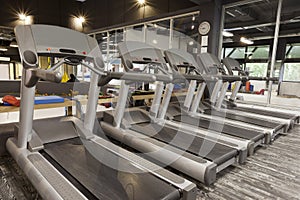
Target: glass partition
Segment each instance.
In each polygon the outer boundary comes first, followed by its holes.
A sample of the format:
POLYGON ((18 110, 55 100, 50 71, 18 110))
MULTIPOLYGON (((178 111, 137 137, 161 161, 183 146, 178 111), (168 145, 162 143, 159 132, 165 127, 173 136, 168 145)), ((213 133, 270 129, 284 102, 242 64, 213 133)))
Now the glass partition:
MULTIPOLYGON (((277 0, 261 1, 254 0, 252 1, 246 1, 225 5, 223 9, 224 13, 223 19, 224 21, 222 33, 222 53, 219 57, 223 58, 230 57, 238 60, 242 67, 250 76, 261 77, 265 77, 269 75, 270 63, 270 50, 271 52, 270 40, 263 42, 267 37, 272 38, 274 34, 276 17, 276 12, 271 12, 270 8, 276 11, 277 5, 277 0)), ((250 81, 252 90, 248 91, 241 90, 240 95, 244 96, 245 101, 251 101, 256 98, 251 96, 251 94, 262 90, 267 91, 268 87, 266 81, 250 81)), ((259 103, 265 103, 267 100, 267 95, 258 98, 259 103)))
POLYGON ((151 23, 147 23, 145 27, 146 27, 145 41, 146 43, 156 47, 157 48, 164 50, 165 50, 169 49, 170 45, 169 46, 170 36, 170 19, 162 21, 151 23))
POLYGON ((190 53, 195 54, 200 53, 199 36, 198 32, 199 20, 199 15, 200 14, 196 13, 192 15, 175 18, 173 21, 173 27, 172 48, 176 48, 184 50, 190 53))
MULTIPOLYGON (((269 82, 250 81, 256 91, 261 89, 265 90, 264 96, 256 97, 258 96, 248 97, 253 101, 258 101, 255 103, 268 103, 266 94, 269 92, 273 95, 270 103, 274 105, 284 104, 284 102, 290 102, 284 96, 293 96, 299 101, 300 94, 296 88, 300 87, 296 84, 300 82, 300 38, 297 34, 300 23, 299 17, 295 11, 300 9, 300 4, 294 1, 283 0, 280 18, 280 30, 278 38, 274 38, 275 34, 276 22, 279 0, 259 1, 261 0, 253 0, 251 1, 243 1, 231 4, 225 5, 223 9, 224 16, 223 17, 224 23, 222 33, 222 43, 221 58, 229 57, 237 59, 248 72, 252 76, 268 76, 277 77, 279 81, 273 81, 272 91, 268 91, 268 86, 269 82), (274 58, 276 58, 273 66, 273 70, 271 73, 273 50, 277 50, 274 58), (277 46, 272 46, 278 44, 277 46)), ((247 101, 248 94, 243 95, 247 101)), ((294 104, 300 106, 300 102, 294 104)))

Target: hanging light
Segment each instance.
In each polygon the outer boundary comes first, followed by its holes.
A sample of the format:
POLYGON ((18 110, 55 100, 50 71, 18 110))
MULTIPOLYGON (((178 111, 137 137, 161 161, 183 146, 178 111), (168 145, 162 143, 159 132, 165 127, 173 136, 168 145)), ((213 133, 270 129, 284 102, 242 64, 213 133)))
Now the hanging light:
POLYGON ((145 4, 145 0, 138 0, 138 4, 143 5, 145 4))

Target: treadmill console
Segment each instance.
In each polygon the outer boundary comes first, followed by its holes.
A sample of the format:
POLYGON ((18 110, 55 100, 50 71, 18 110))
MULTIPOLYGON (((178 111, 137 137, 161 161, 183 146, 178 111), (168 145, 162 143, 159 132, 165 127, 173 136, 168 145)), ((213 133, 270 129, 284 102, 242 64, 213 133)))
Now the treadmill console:
POLYGON ((228 57, 223 59, 223 65, 227 68, 229 75, 233 75, 233 71, 238 71, 239 75, 247 76, 245 75, 247 75, 242 69, 239 62, 236 60, 232 58, 228 57))
POLYGON ((67 57, 71 60, 88 60, 94 63, 95 67, 99 69, 99 70, 103 70, 104 66, 101 56, 101 52, 95 39, 82 33, 72 30, 65 28, 55 26, 45 25, 22 25, 15 28, 16 37, 19 47, 20 55, 23 62, 24 68, 38 68, 38 56, 41 55, 42 56, 67 57))
POLYGON ((23 80, 26 87, 34 87, 40 78, 48 81, 60 83, 62 77, 60 73, 55 71, 54 70, 63 64, 77 65, 81 63, 95 72, 99 74, 104 74, 104 63, 102 59, 102 55, 96 39, 79 32, 65 28, 47 25, 20 25, 15 28, 15 34, 19 47, 19 51, 23 66, 25 70, 25 75, 23 80), (39 61, 38 56, 42 56, 62 58, 62 59, 48 70, 39 69, 39 61), (92 65, 83 63, 86 61, 92 63, 92 65))
POLYGON ((145 43, 133 41, 128 41, 126 42, 122 42, 118 44, 118 49, 121 56, 122 61, 126 71, 134 71, 134 64, 143 64, 147 65, 151 68, 163 67, 163 70, 169 71, 164 59, 163 55, 161 51, 161 50, 155 48, 145 43))
POLYGON ((193 55, 185 51, 178 49, 169 49, 164 52, 167 62, 169 63, 174 71, 179 72, 179 69, 177 68, 185 68, 187 69, 187 73, 189 74, 195 71, 199 74, 203 74, 203 70, 199 70, 197 66, 197 64, 193 55))
POLYGON ((206 72, 206 74, 212 75, 216 75, 220 73, 224 75, 226 74, 226 73, 217 57, 215 55, 208 53, 202 53, 197 55, 197 62, 200 69, 206 72))

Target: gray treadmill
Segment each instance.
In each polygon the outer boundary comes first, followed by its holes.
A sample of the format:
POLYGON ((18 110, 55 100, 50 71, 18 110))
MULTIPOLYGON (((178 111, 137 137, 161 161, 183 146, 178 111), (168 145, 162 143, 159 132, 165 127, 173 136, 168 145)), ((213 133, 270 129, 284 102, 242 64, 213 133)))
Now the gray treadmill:
MULTIPOLYGON (((244 106, 240 104, 237 105, 235 102, 235 98, 233 97, 231 97, 228 101, 232 103, 230 104, 232 109, 242 111, 249 112, 257 114, 270 116, 277 117, 293 121, 292 125, 298 123, 299 123, 300 115, 300 114, 297 115, 292 113, 288 113, 288 111, 280 110, 281 109, 274 110, 270 110, 270 108, 265 109, 263 108, 256 108, 252 106, 250 107, 244 106)), ((223 59, 223 63, 224 65, 227 69, 229 75, 233 75, 233 71, 238 71, 245 74, 246 73, 242 70, 238 61, 232 58, 231 58, 228 57, 223 59)))
MULTIPOLYGON (((254 115, 250 113, 232 110, 230 108, 226 109, 224 106, 224 96, 218 100, 218 105, 210 99, 206 102, 206 106, 204 109, 200 109, 200 111, 208 115, 220 117, 224 117, 228 119, 239 121, 255 125, 276 130, 272 135, 271 140, 272 142, 278 134, 287 132, 292 122, 288 120, 276 118, 260 115, 254 115)), ((209 74, 215 75, 219 73, 219 70, 223 68, 217 58, 213 55, 209 53, 203 53, 197 55, 197 66, 202 70, 209 74)), ((221 93, 226 94, 227 86, 221 83, 221 93)), ((268 80, 264 77, 251 77, 251 79, 262 80, 268 80)), ((239 87, 237 85, 236 90, 232 91, 232 96, 236 95, 239 87)), ((238 82, 241 84, 241 81, 238 82)), ((214 90, 217 87, 215 86, 214 90)))
MULTIPOLYGON (((220 132, 220 134, 225 134, 244 139, 252 141, 254 148, 262 144, 268 144, 270 141, 270 137, 266 130, 258 127, 251 127, 246 124, 241 123, 235 124, 227 120, 223 119, 209 118, 203 115, 195 115, 191 107, 192 102, 194 101, 194 104, 199 104, 196 99, 200 100, 202 95, 200 93, 204 91, 203 89, 206 85, 205 83, 199 84, 197 97, 193 97, 195 92, 196 84, 195 82, 191 81, 189 85, 189 88, 184 102, 169 103, 168 110, 166 115, 170 121, 171 120, 175 122, 181 122, 184 124, 188 124, 194 127, 199 127, 216 131, 220 132)), ((165 51, 165 57, 171 67, 172 65, 174 69, 185 68, 189 68, 188 72, 191 73, 197 74, 200 76, 204 76, 203 71, 199 71, 196 66, 197 64, 193 56, 187 52, 182 50, 174 49, 169 50, 165 51)), ((215 77, 228 82, 240 81, 242 77, 236 76, 238 77, 215 76, 215 77)), ((254 149, 252 149, 250 154, 252 154, 254 149)))
MULTIPOLYGON (((97 136, 92 132, 96 114, 96 108, 99 92, 98 81, 107 76, 120 76, 120 74, 105 74, 100 50, 95 39, 76 31, 60 27, 44 25, 16 26, 15 31, 23 67, 20 115, 20 121, 15 130, 17 136, 7 140, 7 149, 37 190, 43 199, 77 199, 182 199, 196 199, 196 185, 134 154, 115 145, 103 138, 97 136), (47 119, 42 119, 33 121, 35 86, 40 78, 57 83, 61 82, 61 73, 53 71, 65 63, 74 66, 81 64, 92 70, 87 111, 83 121, 75 117, 59 117, 47 119), (40 70, 38 56, 54 56, 60 60, 48 70, 40 70)), ((129 75, 124 74, 123 78, 135 78, 129 75)), ((144 76, 143 78, 152 80, 154 77, 144 76)))
MULTIPOLYGON (((158 120, 149 113, 143 109, 137 108, 132 108, 126 109, 126 102, 129 90, 129 83, 123 81, 121 86, 117 104, 115 111, 105 112, 100 120, 101 126, 106 135, 140 152, 146 153, 146 157, 168 166, 193 179, 209 185, 215 181, 217 173, 229 166, 238 162, 243 163, 247 155, 246 149, 240 149, 237 145, 227 142, 228 145, 222 144, 221 141, 214 138, 206 137, 201 137, 196 134, 191 134, 163 124, 163 120, 158 120), (163 147, 164 151, 159 151, 151 152, 159 147, 163 147), (173 156, 174 153, 181 155, 180 157, 173 156)), ((167 66, 161 51, 149 45, 140 42, 126 41, 118 44, 119 52, 121 56, 123 65, 128 72, 135 71, 134 66, 135 63, 147 65, 141 72, 147 73, 152 70, 156 75, 158 83, 165 82, 171 82, 172 80, 168 78, 170 70, 167 66)), ((152 107, 157 110, 160 103, 160 96, 155 95, 152 107)), ((156 87, 155 94, 161 94, 162 87, 156 87)), ((202 82, 204 78, 197 76, 191 76, 195 79, 202 82)), ((173 92, 167 85, 165 93, 173 92)), ((162 103, 169 103, 166 99, 162 103)))

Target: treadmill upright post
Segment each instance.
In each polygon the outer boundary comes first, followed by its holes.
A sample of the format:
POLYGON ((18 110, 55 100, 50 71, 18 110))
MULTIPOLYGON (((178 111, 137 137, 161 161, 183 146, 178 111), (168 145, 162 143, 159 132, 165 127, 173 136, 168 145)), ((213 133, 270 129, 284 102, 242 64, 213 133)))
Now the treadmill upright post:
POLYGON ((229 82, 225 82, 225 84, 224 82, 218 99, 216 104, 216 108, 218 111, 221 107, 224 99, 226 95, 227 89, 229 85, 229 82))
POLYGON ((158 118, 160 119, 164 119, 167 111, 170 100, 172 95, 172 90, 173 92, 174 84, 172 83, 168 83, 166 87, 165 92, 161 106, 161 111, 159 113, 158 118))
POLYGON ((163 82, 159 81, 156 82, 156 87, 154 96, 150 110, 149 114, 150 114, 151 117, 156 118, 158 114, 159 109, 161 101, 161 99, 163 92, 164 86, 163 82))
POLYGON ((116 128, 120 128, 123 116, 124 116, 124 114, 126 106, 127 98, 129 90, 129 85, 125 83, 127 82, 123 80, 121 83, 121 85, 118 99, 117 104, 117 106, 115 110, 114 119, 114 124, 116 128))
POLYGON ((20 123, 20 127, 18 133, 18 137, 17 144, 19 148, 27 148, 27 143, 30 139, 32 134, 32 127, 33 121, 34 107, 35 87, 36 86, 29 88, 25 86, 26 76, 26 69, 23 69, 22 75, 21 88, 21 98, 20 115, 19 119, 20 123))
POLYGON ((89 91, 88 96, 88 100, 87 107, 84 120, 84 127, 92 133, 96 117, 96 113, 100 88, 98 85, 98 81, 99 75, 93 72, 91 77, 89 91))
POLYGON ((190 82, 187 94, 184 102, 184 106, 183 109, 186 109, 184 110, 189 111, 192 103, 193 98, 197 84, 197 81, 195 80, 194 80, 190 81, 190 82))
POLYGON ((241 81, 237 81, 235 82, 235 86, 234 90, 233 90, 229 100, 233 102, 235 101, 237 94, 241 86, 242 82, 241 81))
POLYGON ((213 104, 211 105, 215 105, 216 102, 218 97, 219 91, 220 91, 223 84, 223 80, 218 80, 215 85, 211 95, 210 102, 213 104))
POLYGON ((206 87, 206 83, 204 82, 202 83, 200 83, 198 87, 197 92, 192 105, 190 112, 192 113, 196 113, 198 108, 199 108, 199 105, 202 97, 204 93, 206 87))

